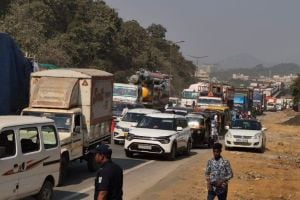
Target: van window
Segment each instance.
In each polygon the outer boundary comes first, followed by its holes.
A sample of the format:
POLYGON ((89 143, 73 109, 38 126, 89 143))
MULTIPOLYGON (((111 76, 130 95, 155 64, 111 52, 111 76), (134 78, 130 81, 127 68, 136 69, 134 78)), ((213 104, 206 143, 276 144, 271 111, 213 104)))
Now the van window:
POLYGON ((58 143, 57 135, 55 130, 54 126, 42 126, 42 129, 41 129, 43 137, 44 147, 45 149, 49 149, 52 148, 57 147, 58 143))
POLYGON ((40 145, 39 136, 37 128, 33 127, 27 127, 29 128, 24 128, 20 129, 19 134, 20 132, 20 137, 22 153, 28 153, 32 152, 37 151, 40 149, 40 145))
POLYGON ((5 130, 7 131, 2 131, 0 134, 0 158, 4 158, 8 157, 13 156, 16 154, 16 147, 15 138, 15 134, 13 130, 5 130))

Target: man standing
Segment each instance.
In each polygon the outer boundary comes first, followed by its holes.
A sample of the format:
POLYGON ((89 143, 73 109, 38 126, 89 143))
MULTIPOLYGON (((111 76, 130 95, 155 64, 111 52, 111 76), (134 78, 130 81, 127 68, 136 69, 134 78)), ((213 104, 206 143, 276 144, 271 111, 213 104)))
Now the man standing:
POLYGON ((208 194, 207 200, 212 200, 217 196, 219 200, 225 200, 227 199, 228 187, 228 181, 233 177, 233 173, 229 161, 225 159, 221 156, 222 148, 222 144, 216 142, 213 146, 213 153, 214 157, 210 160, 208 161, 207 166, 205 173, 206 178, 207 182, 208 194))
POLYGON ((97 173, 97 175, 95 181, 95 187, 94 200, 122 200, 122 196, 123 194, 122 190, 123 182, 123 171, 117 164, 113 163, 111 159, 112 151, 109 147, 108 145, 103 144, 99 145, 98 145, 94 151, 95 155, 95 159, 98 164, 100 164, 100 167, 97 173))

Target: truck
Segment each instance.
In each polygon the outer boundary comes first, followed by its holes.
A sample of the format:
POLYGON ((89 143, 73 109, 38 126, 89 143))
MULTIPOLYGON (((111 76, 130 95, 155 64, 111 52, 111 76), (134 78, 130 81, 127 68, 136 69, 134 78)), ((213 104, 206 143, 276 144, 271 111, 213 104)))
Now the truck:
POLYGON ((243 112, 251 111, 252 110, 253 102, 253 89, 247 88, 235 88, 234 91, 234 107, 243 112))
POLYGON ((169 75, 158 72, 152 72, 144 69, 140 69, 133 75, 129 78, 129 83, 137 86, 138 96, 137 98, 140 104, 141 102, 145 107, 163 110, 165 105, 169 103, 168 102, 170 94, 170 80, 169 75))
POLYGON ((31 74, 31 81, 29 107, 25 108, 22 113, 24 115, 41 116, 49 118, 54 120, 59 134, 61 147, 60 176, 59 183, 62 184, 66 176, 68 166, 70 161, 79 160, 86 160, 89 171, 93 171, 97 170, 97 165, 92 151, 98 145, 103 142, 110 143, 111 139, 112 105, 113 80, 114 76, 107 72, 94 69, 70 69, 60 69, 40 71, 31 74))
POLYGON ((203 92, 207 92, 209 88, 208 89, 209 84, 205 82, 197 82, 199 83, 191 84, 188 89, 184 89, 182 92, 181 102, 181 106, 186 107, 192 107, 193 103, 194 101, 196 106, 197 105, 198 99, 201 93, 203 92))
POLYGON ((259 115, 263 114, 264 109, 265 105, 265 94, 264 96, 263 91, 257 88, 255 88, 253 92, 253 109, 255 109, 256 113, 257 114, 259 115))
POLYGON ((25 57, 12 37, 5 33, 0 33, 0 89, 1 93, 0 98, 0 115, 19 115, 23 108, 27 107, 29 102, 29 89, 30 75, 33 70, 32 63, 25 57))
POLYGON ((141 90, 139 86, 137 85, 121 83, 114 83, 113 94, 113 102, 118 103, 125 103, 134 104, 141 103, 141 90))

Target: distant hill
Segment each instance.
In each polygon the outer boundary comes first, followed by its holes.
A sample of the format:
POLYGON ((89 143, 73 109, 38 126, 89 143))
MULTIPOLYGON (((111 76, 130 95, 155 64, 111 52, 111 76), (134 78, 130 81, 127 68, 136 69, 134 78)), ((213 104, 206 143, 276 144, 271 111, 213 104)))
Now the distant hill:
POLYGON ((300 72, 300 66, 296 64, 292 63, 283 63, 285 64, 280 64, 270 67, 265 67, 262 65, 258 65, 254 67, 250 68, 227 69, 213 69, 211 76, 214 77, 218 78, 220 80, 228 80, 232 78, 232 74, 243 74, 249 76, 251 77, 249 78, 256 78, 262 75, 262 76, 266 76, 281 75, 279 76, 294 74, 299 74, 300 72))
POLYGON ((217 62, 217 68, 220 69, 229 69, 246 68, 251 68, 257 65, 261 64, 265 64, 264 62, 247 53, 241 53, 236 55, 228 57, 217 62))

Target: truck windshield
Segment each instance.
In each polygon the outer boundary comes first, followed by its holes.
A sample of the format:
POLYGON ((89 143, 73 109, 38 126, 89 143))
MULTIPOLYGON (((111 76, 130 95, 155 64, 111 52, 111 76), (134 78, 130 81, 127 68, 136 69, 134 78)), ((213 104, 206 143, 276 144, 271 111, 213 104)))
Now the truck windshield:
POLYGON ((118 86, 114 86, 113 92, 113 96, 117 96, 132 97, 137 97, 137 88, 125 87, 118 86))
POLYGON ((222 100, 220 99, 214 99, 204 98, 200 98, 199 100, 198 98, 198 103, 203 104, 222 104, 222 100))
POLYGON ((68 114, 49 113, 35 112, 24 112, 23 115, 37 116, 42 117, 46 117, 54 120, 58 131, 67 131, 67 132, 71 130, 72 115, 68 114))
POLYGON ((140 122, 143 118, 145 115, 146 114, 140 113, 133 113, 127 112, 127 113, 122 119, 122 121, 131 122, 140 122))
POLYGON ((197 99, 197 98, 199 94, 198 92, 187 91, 183 91, 182 94, 182 98, 185 99, 197 99))
POLYGON ((234 120, 236 121, 232 121, 232 125, 231 129, 237 129, 254 130, 261 130, 261 125, 260 123, 256 121, 246 120, 234 120))
POLYGON ((188 122, 197 122, 201 125, 204 125, 204 119, 199 117, 186 117, 188 122))
POLYGON ((149 117, 147 116, 143 118, 142 121, 139 122, 137 126, 139 128, 157 129, 166 130, 175 130, 175 124, 174 122, 175 120, 171 118, 161 118, 149 117))

